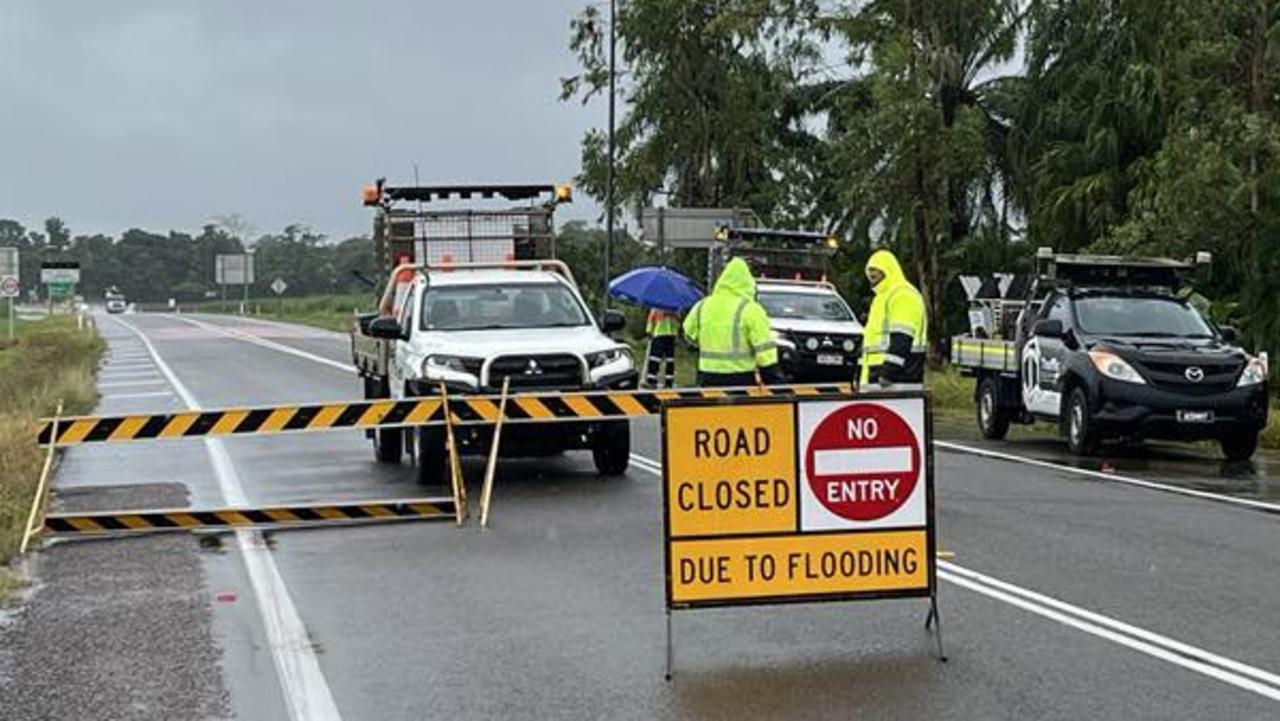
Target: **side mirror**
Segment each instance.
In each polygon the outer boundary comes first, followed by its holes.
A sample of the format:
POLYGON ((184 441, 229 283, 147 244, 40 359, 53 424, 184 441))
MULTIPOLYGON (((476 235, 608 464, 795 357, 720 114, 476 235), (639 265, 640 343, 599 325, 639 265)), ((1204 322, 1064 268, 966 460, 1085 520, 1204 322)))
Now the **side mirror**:
POLYGON ((1033 335, 1038 337, 1057 338, 1062 338, 1065 334, 1064 328, 1061 320, 1055 319, 1043 319, 1036 322, 1033 328, 1033 335))
POLYGON ((622 312, 610 309, 611 310, 605 310, 601 320, 601 328, 604 333, 608 334, 617 332, 623 330, 626 325, 626 317, 622 312))
POLYGON ((369 335, 375 338, 395 340, 402 340, 407 339, 407 335, 404 331, 397 319, 389 316, 380 316, 370 321, 367 327, 369 335))
POLYGON ((1218 330, 1224 342, 1231 344, 1237 343, 1238 339, 1238 332, 1236 328, 1232 326, 1219 326, 1218 330))

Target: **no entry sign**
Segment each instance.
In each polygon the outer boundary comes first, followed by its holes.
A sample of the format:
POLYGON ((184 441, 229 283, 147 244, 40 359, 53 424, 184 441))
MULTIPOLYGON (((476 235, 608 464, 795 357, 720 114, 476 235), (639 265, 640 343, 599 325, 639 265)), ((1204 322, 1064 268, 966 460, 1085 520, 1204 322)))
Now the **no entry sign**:
POLYGON ((925 455, 923 407, 921 403, 903 399, 870 399, 866 401, 807 403, 800 408, 800 437, 804 452, 801 468, 803 479, 801 498, 803 529, 824 530, 922 525, 926 522, 924 490, 921 479, 925 455))

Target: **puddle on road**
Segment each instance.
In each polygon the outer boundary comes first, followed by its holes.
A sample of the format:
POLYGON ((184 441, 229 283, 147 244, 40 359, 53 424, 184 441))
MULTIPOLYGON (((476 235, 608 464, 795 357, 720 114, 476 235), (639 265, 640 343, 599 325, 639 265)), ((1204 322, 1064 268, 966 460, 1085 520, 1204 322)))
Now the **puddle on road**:
POLYGON ((940 415, 934 421, 935 436, 941 440, 952 441, 984 449, 1023 456, 1068 467, 1129 476, 1195 490, 1257 500, 1280 501, 1280 456, 1260 449, 1250 461, 1232 462, 1224 459, 1214 443, 1182 444, 1159 441, 1123 444, 1104 444, 1093 457, 1083 458, 1072 455, 1047 422, 1030 426, 1012 426, 1005 441, 989 441, 981 437, 972 418, 940 415))

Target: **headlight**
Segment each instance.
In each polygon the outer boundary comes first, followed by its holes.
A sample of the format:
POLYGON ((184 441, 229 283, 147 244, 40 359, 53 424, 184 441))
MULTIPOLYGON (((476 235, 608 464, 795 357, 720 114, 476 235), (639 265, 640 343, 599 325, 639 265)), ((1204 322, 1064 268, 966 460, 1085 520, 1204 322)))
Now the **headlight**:
POLYGON ((795 345, 788 334, 782 331, 772 330, 772 336, 775 344, 785 349, 794 349, 795 345))
POLYGON ((596 368, 616 362, 622 359, 626 359, 629 363, 633 361, 630 351, 620 347, 607 350, 587 354, 586 359, 590 368, 596 368))
POLYGON ((1088 354, 1094 366, 1102 375, 1115 380, 1139 384, 1145 384, 1145 380, 1133 367, 1120 357, 1110 352, 1095 350, 1088 354))
POLYGON ((458 356, 440 355, 431 355, 425 359, 423 367, 423 375, 430 375, 431 370, 446 370, 461 373, 466 373, 474 375, 478 373, 482 362, 481 359, 458 356))
POLYGON ((846 339, 842 344, 843 350, 847 353, 851 353, 856 349, 856 344, 854 340, 850 339, 846 339))
POLYGON ((1239 387, 1260 384, 1266 380, 1267 372, 1265 364, 1259 358, 1252 358, 1249 361, 1239 379, 1237 385, 1239 387))
POLYGON ((811 351, 816 351, 819 346, 819 340, 815 337, 809 337, 805 342, 805 348, 811 351))

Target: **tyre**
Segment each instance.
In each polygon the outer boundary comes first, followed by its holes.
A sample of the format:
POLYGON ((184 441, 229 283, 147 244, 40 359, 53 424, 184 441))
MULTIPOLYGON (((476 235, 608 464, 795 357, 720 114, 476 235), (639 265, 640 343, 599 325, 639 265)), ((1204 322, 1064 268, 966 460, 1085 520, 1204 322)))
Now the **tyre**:
POLYGON ((1090 455, 1097 449, 1098 441, 1086 392, 1082 387, 1076 387, 1070 394, 1066 410, 1066 416, 1064 420, 1068 447, 1074 454, 1084 456, 1090 455))
POLYGON ((373 441, 375 449, 376 460, 383 463, 400 463, 403 453, 405 430, 398 428, 379 428, 374 431, 373 441))
POLYGON ((445 435, 443 429, 432 427, 422 427, 417 429, 418 450, 415 474, 416 481, 422 485, 442 485, 448 483, 448 462, 445 435))
POLYGON ((995 440, 1000 440, 1006 437, 1010 424, 1010 418, 1008 412, 999 405, 998 380, 993 377, 986 377, 980 383, 978 389, 977 414, 977 421, 980 431, 984 438, 995 440))
POLYGON ((629 422, 606 423, 597 433, 592 448, 593 461, 597 471, 601 476, 612 477, 624 475, 629 465, 630 447, 630 429, 629 422))
POLYGON ((1243 433, 1226 436, 1220 439, 1220 443, 1223 453, 1229 461, 1244 461, 1252 457, 1258 445, 1258 434, 1254 432, 1243 432, 1243 433))

